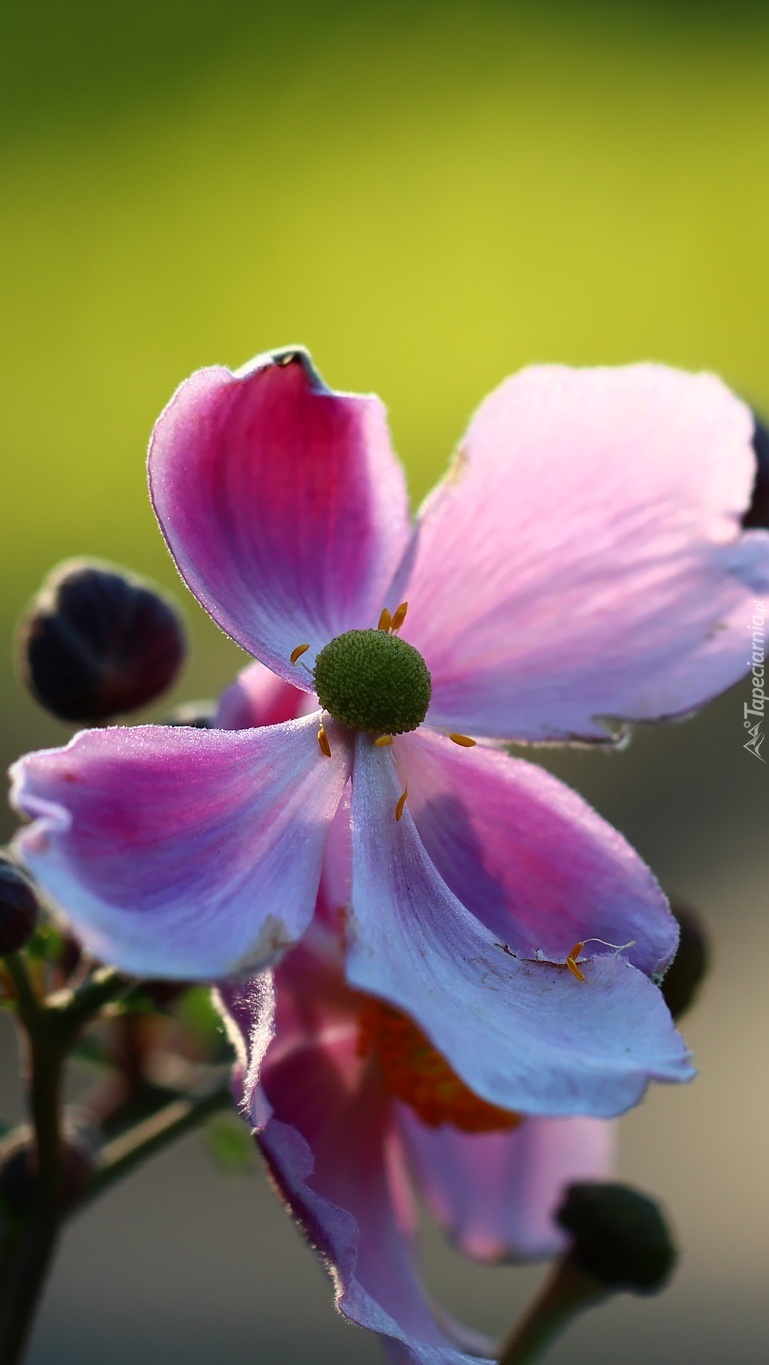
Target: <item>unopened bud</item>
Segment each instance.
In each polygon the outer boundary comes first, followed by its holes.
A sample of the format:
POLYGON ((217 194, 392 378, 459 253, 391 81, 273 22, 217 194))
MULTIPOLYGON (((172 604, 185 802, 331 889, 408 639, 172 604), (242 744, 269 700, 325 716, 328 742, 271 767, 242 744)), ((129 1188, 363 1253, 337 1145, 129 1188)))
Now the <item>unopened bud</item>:
POLYGON ((40 907, 36 890, 29 876, 10 858, 0 852, 0 957, 15 952, 24 947, 32 935, 37 925, 40 907))
POLYGON ((217 710, 216 704, 210 701, 186 702, 175 708, 163 719, 162 723, 171 726, 213 729, 217 710))
POLYGON ((661 984, 661 991, 673 1017, 677 1019, 691 1007, 710 965, 710 938, 703 916, 689 905, 673 901, 671 905, 672 912, 680 927, 680 938, 677 953, 661 984))
POLYGON ((741 522, 745 528, 769 528, 769 427, 754 413, 755 424, 753 446, 757 459, 757 472, 751 502, 741 522))
POLYGON ((569 1256, 578 1267, 609 1291, 623 1290, 640 1294, 652 1294, 663 1288, 673 1270, 677 1256, 669 1231, 658 1207, 650 1197, 621 1184, 585 1182, 571 1185, 556 1216, 558 1223, 574 1238, 569 1256))
POLYGON ((18 636, 22 677, 37 701, 61 720, 98 723, 138 709, 154 701, 173 684, 185 656, 185 639, 181 619, 172 604, 137 577, 98 561, 81 559, 66 562, 53 571, 22 620, 18 636))
MULTIPOLYGON (((29 1126, 25 1125, 6 1135, 0 1147, 0 1199, 9 1214, 23 1217, 33 1203, 38 1186, 37 1153, 35 1138, 29 1126)), ((61 1140, 59 1170, 61 1205, 66 1209, 77 1203, 90 1181, 94 1168, 94 1158, 89 1144, 84 1136, 76 1133, 63 1136, 61 1140)))

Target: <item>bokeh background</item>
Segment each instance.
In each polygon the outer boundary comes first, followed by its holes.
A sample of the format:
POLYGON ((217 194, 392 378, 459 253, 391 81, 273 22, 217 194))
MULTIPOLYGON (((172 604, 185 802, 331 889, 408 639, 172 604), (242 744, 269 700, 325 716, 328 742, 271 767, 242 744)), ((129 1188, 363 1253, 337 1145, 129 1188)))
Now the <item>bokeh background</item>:
MULTIPOLYGON (((439 474, 473 407, 503 376, 529 361, 623 362, 646 357, 718 372, 755 403, 769 409, 769 7, 764 3, 453 0, 363 5, 338 0, 276 4, 188 0, 3 0, 0 44, 3 533, 0 539, 0 625, 4 639, 50 564, 82 552, 123 562, 175 589, 191 626, 192 659, 176 699, 216 695, 243 659, 214 629, 178 583, 147 506, 143 459, 151 424, 180 379, 212 361, 236 365, 264 348, 302 340, 332 386, 382 394, 418 500, 439 474)), ((547 756, 548 765, 579 787, 645 854, 666 886, 707 911, 717 940, 717 968, 687 1029, 703 1074, 690 1089, 657 1092, 623 1123, 621 1172, 665 1199, 685 1254, 673 1287, 657 1301, 622 1300, 587 1319, 550 1355, 554 1365, 602 1360, 758 1364, 766 1359, 769 1210, 766 1173, 769 771, 743 751, 741 686, 690 723, 641 732, 624 754, 547 756)), ((110 1195, 72 1230, 64 1245, 31 1356, 34 1365, 237 1361, 375 1362, 376 1342, 335 1319, 326 1282, 259 1175, 225 1179, 195 1138, 110 1195)), ((454 1313, 502 1331, 539 1271, 468 1270, 427 1230, 427 1278, 454 1313)), ((7 646, 0 657, 0 743, 3 759, 68 736, 21 694, 7 646)), ((18 1106, 9 1037, 5 1114, 18 1106)))

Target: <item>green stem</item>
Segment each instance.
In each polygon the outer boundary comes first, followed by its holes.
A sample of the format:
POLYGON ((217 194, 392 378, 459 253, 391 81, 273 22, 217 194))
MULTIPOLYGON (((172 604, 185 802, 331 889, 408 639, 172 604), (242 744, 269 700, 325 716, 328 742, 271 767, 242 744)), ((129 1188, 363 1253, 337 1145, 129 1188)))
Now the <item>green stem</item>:
POLYGON ((130 986, 126 979, 111 969, 98 969, 80 988, 40 1001, 33 987, 23 957, 16 952, 5 959, 6 969, 16 991, 18 1016, 26 1035, 26 1077, 28 1103, 34 1134, 34 1149, 29 1158, 34 1162, 34 1182, 24 1220, 12 1219, 3 1248, 3 1282, 0 1288, 0 1360, 3 1365, 15 1365, 22 1360, 56 1248, 63 1212, 61 1168, 61 1097, 63 1073, 67 1054, 82 1027, 110 1000, 130 986))
POLYGON ((77 1212, 149 1157, 161 1151, 175 1140, 196 1128, 209 1116, 232 1103, 230 1086, 229 1081, 202 1096, 174 1101, 106 1146, 102 1155, 102 1163, 73 1212, 77 1212))
POLYGON ((503 1345, 499 1357, 499 1365, 528 1365, 540 1359, 543 1352, 580 1312, 599 1303, 608 1296, 609 1291, 591 1276, 585 1273, 567 1254, 554 1268, 549 1278, 528 1312, 503 1345))
POLYGON ((6 970, 16 991, 19 1013, 23 1020, 28 1024, 37 1017, 41 1006, 33 987, 27 969, 25 960, 19 951, 8 955, 3 959, 6 970))
POLYGON ((30 1204, 22 1227, 13 1230, 9 1249, 11 1253, 0 1304, 0 1360, 5 1365, 15 1365, 22 1360, 44 1284, 54 1255, 61 1219, 61 1162, 60 1095, 64 1055, 58 1048, 46 1046, 45 1029, 38 1034, 30 1039, 29 1058, 29 1100, 35 1135, 35 1182, 30 1204))

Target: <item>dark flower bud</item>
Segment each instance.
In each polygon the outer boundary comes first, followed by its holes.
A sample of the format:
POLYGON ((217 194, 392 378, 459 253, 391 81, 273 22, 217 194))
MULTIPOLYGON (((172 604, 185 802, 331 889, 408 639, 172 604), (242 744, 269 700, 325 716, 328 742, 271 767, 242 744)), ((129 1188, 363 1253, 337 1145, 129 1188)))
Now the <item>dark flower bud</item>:
POLYGON ((574 1238, 569 1255, 573 1263, 609 1291, 625 1290, 639 1294, 652 1294, 663 1288, 673 1270, 677 1256, 669 1231, 657 1205, 648 1197, 624 1185, 611 1183, 576 1183, 567 1188, 565 1199, 556 1215, 558 1223, 574 1238))
MULTIPOLYGON (((8 1133, 0 1146, 0 1200, 9 1214, 23 1217, 32 1205, 37 1187, 37 1151, 33 1132, 27 1124, 8 1133)), ((84 1135, 71 1133, 62 1136, 60 1155, 60 1185, 62 1206, 66 1209, 74 1205, 85 1191, 94 1171, 94 1160, 90 1145, 84 1135)))
POLYGON ((216 703, 209 701, 186 702, 175 708, 164 718, 162 723, 171 726, 187 726, 195 728, 213 728, 216 714, 216 703))
POLYGON ((757 459, 757 470, 751 503, 742 519, 742 523, 745 528, 769 528, 769 427, 754 413, 755 423, 753 446, 757 459))
POLYGON ((26 873, 10 858, 0 852, 0 957, 20 950, 28 942, 38 924, 40 905, 34 885, 26 873))
POLYGON ((39 703, 61 720, 94 723, 106 721, 149 704, 173 684, 185 656, 185 639, 181 620, 174 606, 138 578, 99 561, 81 559, 64 562, 50 575, 21 622, 18 639, 22 677, 39 703))
POLYGON ((682 903, 674 901, 671 905, 672 912, 680 927, 680 939, 677 953, 661 984, 661 991, 673 1017, 677 1019, 692 1006, 702 981, 709 970, 711 954, 710 947, 710 937, 703 917, 698 911, 682 903))

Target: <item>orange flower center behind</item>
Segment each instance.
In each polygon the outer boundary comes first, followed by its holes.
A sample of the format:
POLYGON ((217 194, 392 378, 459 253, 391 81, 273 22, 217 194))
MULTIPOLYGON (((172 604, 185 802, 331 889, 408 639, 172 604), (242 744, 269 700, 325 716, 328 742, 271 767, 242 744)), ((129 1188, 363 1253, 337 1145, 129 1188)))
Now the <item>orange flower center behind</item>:
POLYGON ((386 1089, 395 1098, 409 1105, 426 1126, 435 1128, 447 1123, 466 1133, 480 1133, 514 1129, 523 1121, 520 1115, 497 1107, 474 1094, 457 1075, 420 1029, 404 1014, 382 1001, 369 999, 360 1014, 358 1051, 361 1056, 374 1055, 380 1064, 386 1089))

